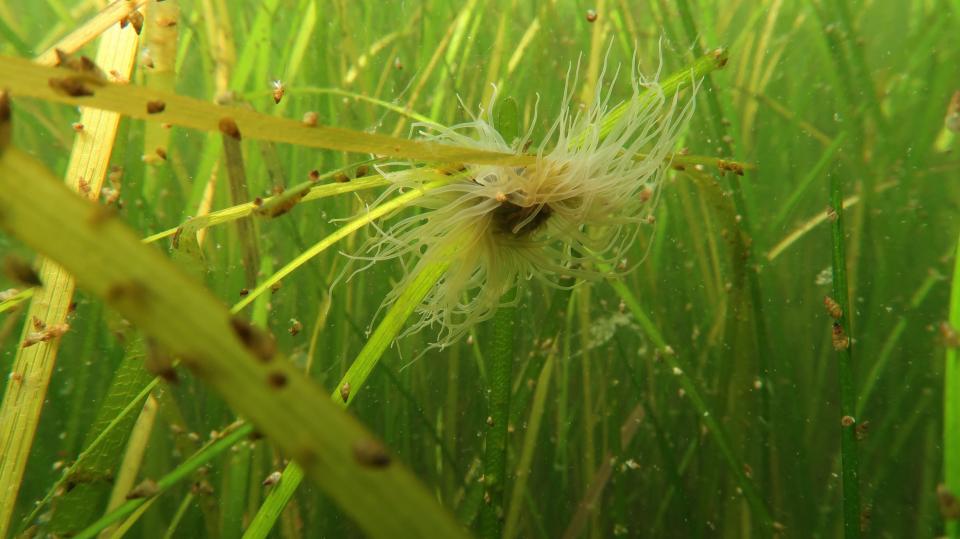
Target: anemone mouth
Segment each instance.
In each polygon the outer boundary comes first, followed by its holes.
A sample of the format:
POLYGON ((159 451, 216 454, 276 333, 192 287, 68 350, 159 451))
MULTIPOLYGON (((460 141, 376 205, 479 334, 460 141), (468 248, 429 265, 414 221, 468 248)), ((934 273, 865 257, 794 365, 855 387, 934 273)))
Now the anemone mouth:
POLYGON ((503 201, 491 212, 495 231, 501 234, 508 234, 518 237, 528 237, 543 227, 554 211, 548 204, 529 206, 521 206, 509 201, 503 201))

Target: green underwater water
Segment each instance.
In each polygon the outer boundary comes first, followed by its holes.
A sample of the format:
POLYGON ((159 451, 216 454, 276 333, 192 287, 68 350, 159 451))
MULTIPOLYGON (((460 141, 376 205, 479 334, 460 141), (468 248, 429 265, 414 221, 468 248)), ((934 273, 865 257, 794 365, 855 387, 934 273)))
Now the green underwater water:
MULTIPOLYGON (((958 340, 947 319, 960 317, 955 264, 960 217, 958 140, 960 42, 954 37, 960 8, 958 0, 775 0, 423 1, 271 0, 252 2, 167 0, 157 5, 178 7, 171 65, 168 75, 151 72, 164 45, 150 41, 150 16, 131 81, 202 99, 229 98, 260 112, 299 120, 312 110, 322 125, 411 137, 418 117, 450 126, 470 119, 496 90, 501 103, 516 103, 516 132, 530 130, 536 147, 561 109, 569 69, 578 73, 572 108, 598 84, 617 102, 631 98, 630 62, 647 75, 674 73, 718 47, 726 48, 727 64, 701 81, 692 118, 676 146, 691 154, 747 164, 743 176, 717 169, 713 158, 666 172, 651 215, 625 259, 635 270, 561 290, 524 278, 516 292, 519 302, 444 349, 431 348, 439 329, 431 326, 389 345, 347 410, 390 448, 390 466, 406 466, 444 511, 478 537, 934 537, 957 532, 951 487, 960 490, 960 447, 944 418, 960 418, 960 394, 944 392, 958 340), (506 418, 505 482, 487 481, 495 441, 506 418), (824 298, 839 298, 844 317, 836 323, 824 298), (276 104, 274 80, 282 80, 283 96, 276 104), (840 198, 847 204, 839 222, 835 210, 840 198), (834 286, 845 277, 848 299, 834 286)), ((154 378, 142 336, 122 316, 80 286, 55 365, 11 518, 10 532, 74 535, 103 515, 141 405, 136 397, 154 378), (98 457, 97 472, 73 475, 29 518, 72 461, 132 402, 98 457)), ((379 306, 409 269, 389 260, 333 284, 375 229, 367 226, 307 262, 241 313, 276 337, 276 348, 313 378, 323 395, 333 392, 386 313, 379 306)), ((167 256, 230 307, 268 276, 377 202, 381 188, 302 202, 282 216, 207 228, 204 244, 156 242, 167 256)), ((198 212, 213 175, 212 209, 233 206, 219 134, 172 127, 163 160, 152 157, 157 124, 124 118, 109 163, 123 168, 117 215, 142 238, 177 226, 198 212)), ((158 495, 126 532, 129 537, 240 537, 275 486, 263 483, 290 458, 267 439, 242 438, 158 495)), ((179 365, 175 383, 161 379, 151 390, 156 411, 134 484, 167 476, 239 418, 218 392, 179 365)), ((243 139, 247 200, 307 181, 311 170, 362 176, 371 156, 243 139)), ((0 6, 0 55, 35 57, 97 11, 95 2, 13 1, 0 6)), ((275 538, 363 536, 383 514, 357 515, 307 477, 268 534, 275 538)), ((15 96, 13 142, 63 178, 75 136, 76 108, 15 96)), ((12 385, 29 302, 5 299, 0 314, 0 374, 12 385)), ((35 252, 7 231, 0 232, 0 253, 31 261, 35 252)), ((0 291, 23 287, 8 274, 0 276, 0 291)))

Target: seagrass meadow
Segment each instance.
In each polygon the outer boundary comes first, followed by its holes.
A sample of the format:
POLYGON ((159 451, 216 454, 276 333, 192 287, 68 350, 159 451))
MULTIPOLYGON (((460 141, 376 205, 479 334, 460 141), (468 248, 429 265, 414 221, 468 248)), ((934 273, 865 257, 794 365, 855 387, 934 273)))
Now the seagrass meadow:
POLYGON ((481 537, 486 538, 669 537, 960 537, 960 155, 959 0, 418 0, 115 0, 10 0, 0 3, 0 429, 0 537, 481 537))

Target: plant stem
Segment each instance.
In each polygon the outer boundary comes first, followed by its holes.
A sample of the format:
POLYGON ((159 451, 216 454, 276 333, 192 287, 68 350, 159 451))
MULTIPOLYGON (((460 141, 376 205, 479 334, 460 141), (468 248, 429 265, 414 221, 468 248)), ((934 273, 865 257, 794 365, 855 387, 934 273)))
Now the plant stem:
MULTIPOLYGON (((944 400, 944 424, 943 428, 944 444, 944 479, 947 490, 955 496, 960 492, 960 355, 955 343, 948 343, 946 354, 944 400)), ((949 325, 955 330, 960 327, 960 235, 958 237, 957 249, 954 254, 955 264, 951 287, 949 314, 949 325)), ((960 538, 960 525, 956 519, 946 521, 946 535, 952 539, 960 538)))
POLYGON ((480 536, 486 539, 496 539, 502 536, 503 518, 503 503, 506 481, 507 437, 511 391, 512 369, 514 358, 514 336, 519 310, 514 307, 506 307, 499 310, 492 320, 493 334, 489 356, 489 391, 487 429, 484 458, 484 483, 485 487, 484 504, 481 509, 480 522, 481 529, 480 536))
POLYGON ((830 204, 836 215, 831 227, 832 245, 833 296, 841 310, 840 316, 834 323, 834 345, 838 350, 838 364, 840 388, 841 414, 841 453, 844 535, 847 539, 860 537, 860 511, 858 473, 858 459, 855 433, 856 421, 855 417, 856 395, 854 380, 852 346, 850 341, 851 331, 849 315, 849 309, 843 221, 843 200, 842 177, 834 172, 830 177, 830 204))

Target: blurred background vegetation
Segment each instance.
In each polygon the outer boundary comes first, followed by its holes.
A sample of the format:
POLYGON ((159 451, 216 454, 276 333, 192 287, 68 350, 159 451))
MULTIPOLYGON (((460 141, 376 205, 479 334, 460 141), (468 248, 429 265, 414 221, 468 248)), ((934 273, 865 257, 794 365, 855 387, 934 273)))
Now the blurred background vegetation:
MULTIPOLYGON (((519 104, 521 123, 542 138, 560 107, 567 70, 580 64, 578 95, 589 95, 603 63, 623 68, 612 88, 614 101, 630 97, 629 66, 635 54, 643 73, 671 73, 718 46, 728 49, 729 62, 702 85, 693 121, 682 143, 689 152, 751 164, 743 177, 707 166, 669 172, 652 220, 627 262, 640 264, 616 289, 607 282, 585 283, 571 291, 524 285, 514 343, 505 516, 507 536, 744 537, 748 536, 833 537, 843 533, 840 444, 842 415, 856 418, 860 503, 855 527, 877 537, 929 537, 944 534, 944 444, 944 398, 945 350, 958 343, 947 321, 960 212, 956 138, 960 56, 957 0, 776 0, 420 1, 270 0, 254 3, 167 0, 149 3, 132 82, 212 101, 244 103, 260 112, 298 119, 313 110, 321 124, 407 136, 417 115, 448 125, 469 119, 491 97, 492 85, 519 104), (852 344, 853 414, 842 412, 834 331, 824 297, 832 295, 830 177, 842 180, 849 305, 845 312, 852 344)), ((462 522, 475 527, 483 498, 479 480, 486 424, 490 328, 482 325, 458 345, 421 354, 436 336, 429 330, 401 340, 387 351, 352 409, 462 522)), ((80 290, 60 349, 12 519, 15 531, 76 457, 154 375, 122 368, 139 338, 123 319, 80 290), (123 374, 134 389, 119 405, 107 395, 123 374)), ((379 306, 402 272, 397 265, 381 264, 329 289, 370 231, 362 231, 300 268, 248 308, 250 318, 276 335, 279 348, 331 392, 364 343, 379 306)), ((101 198, 144 237, 177 226, 193 215, 232 205, 219 136, 124 119, 108 163, 123 173, 101 198)), ((142 537, 239 536, 274 485, 262 484, 285 463, 269 443, 243 441, 155 500, 128 532, 142 537)), ((367 191, 302 203, 281 218, 254 222, 259 268, 244 267, 245 247, 234 226, 208 228, 201 248, 161 246, 230 306, 247 290, 375 201, 376 192, 367 191)), ((219 398, 182 371, 178 383, 158 383, 151 396, 154 418, 136 425, 147 446, 135 463, 125 461, 126 435, 102 459, 113 475, 138 464, 137 481, 164 476, 237 417, 219 398)), ((99 2, 13 1, 0 5, 0 53, 34 58, 99 10, 99 2)), ((339 168, 352 177, 369 156, 243 141, 249 199, 339 168)), ((62 177, 76 136, 77 109, 21 99, 14 140, 62 177)), ((279 538, 357 535, 359 529, 306 480, 271 533, 279 538)), ((44 531, 82 527, 104 512, 111 483, 106 479, 79 516, 55 498, 32 523, 44 531)), ((0 322, 0 373, 12 370, 29 300, 4 299, 0 322)), ((31 259, 33 254, 9 236, 0 235, 0 251, 31 259)), ((0 290, 20 287, 8 277, 0 277, 0 290)))

